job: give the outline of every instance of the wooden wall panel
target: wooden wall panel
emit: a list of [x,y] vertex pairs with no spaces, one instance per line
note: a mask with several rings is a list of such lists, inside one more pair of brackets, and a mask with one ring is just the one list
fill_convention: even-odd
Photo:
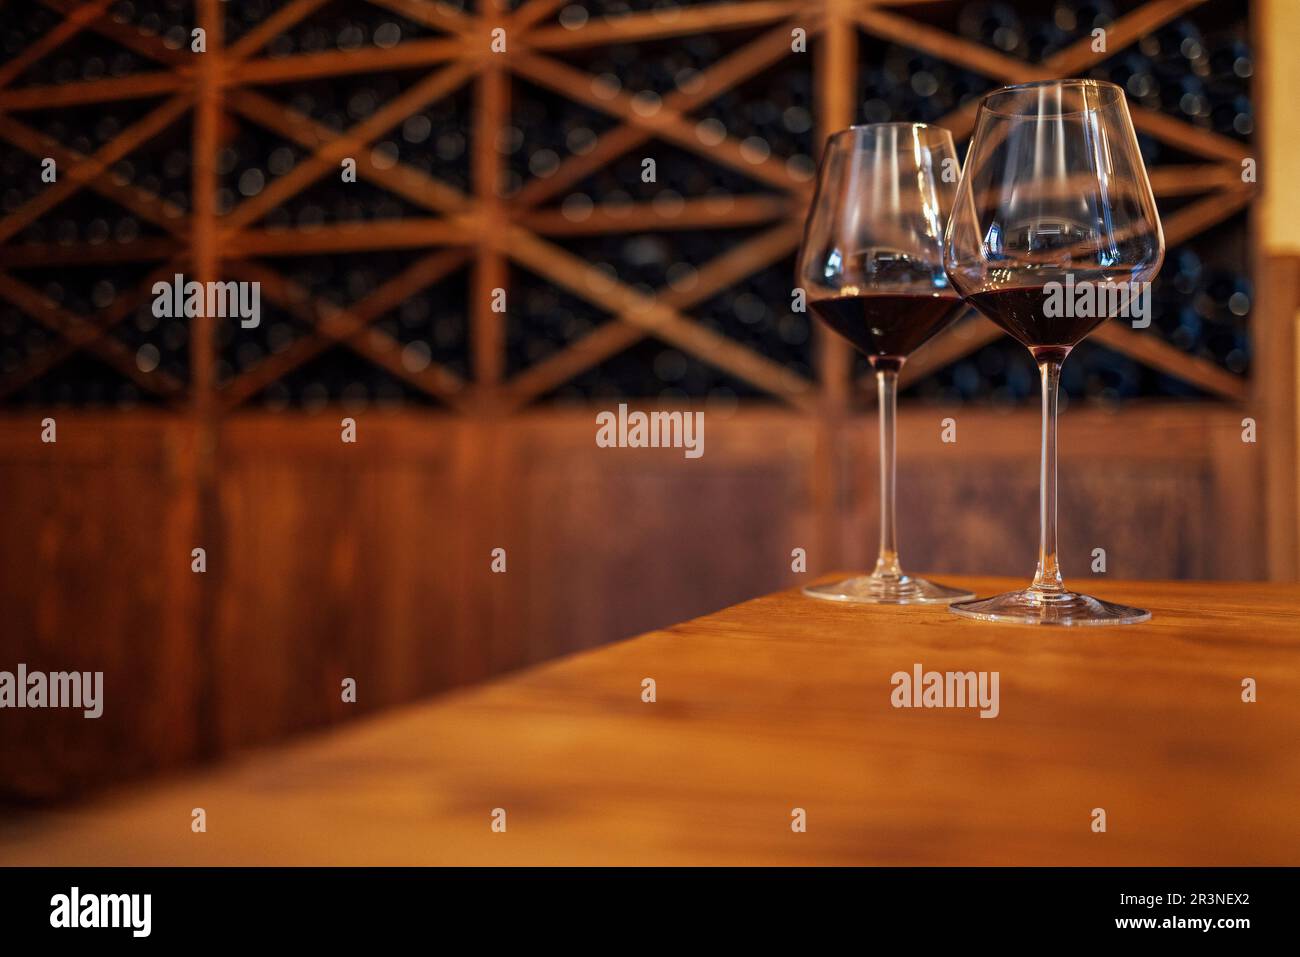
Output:
[[[812,431],[805,420],[791,413],[755,411],[729,419],[706,412],[705,452],[699,459],[686,459],[680,449],[598,449],[594,413],[585,411],[559,416],[530,416],[497,426],[494,438],[499,450],[493,543],[505,544],[512,558],[507,576],[493,576],[492,671],[510,667],[662,627],[792,583],[791,552],[797,546],[816,556]],[[485,565],[490,542],[482,540],[473,561]]]
[[[339,415],[233,418],[223,425],[219,493],[224,554],[219,556],[220,594],[215,653],[220,747],[225,749],[273,739],[349,715],[386,707],[485,676],[480,669],[465,669],[466,635],[461,603],[464,550],[462,519],[474,506],[458,470],[458,445],[464,424],[446,417],[419,418],[358,415],[358,442],[342,443]],[[356,678],[358,693],[355,706],[341,701],[341,681]]]
[[[1063,570],[1068,578],[1090,576],[1092,549],[1106,548],[1108,575],[1119,578],[1257,578],[1265,575],[1261,497],[1262,482],[1260,446],[1241,442],[1240,411],[1182,406],[1135,406],[1116,412],[1092,409],[1065,411],[1060,425],[1060,529]],[[899,519],[901,552],[906,569],[1032,576],[1038,540],[1039,423],[1036,413],[911,408],[901,411],[899,439]],[[874,561],[878,531],[877,441],[874,420],[866,418],[845,423],[840,496],[845,508],[843,549],[851,566],[868,569]],[[941,442],[941,419],[951,415],[957,422],[957,442]]]
[[[0,670],[14,672],[21,662],[31,671],[103,671],[103,716],[92,720],[73,710],[6,710],[0,714],[0,793],[10,798],[35,799],[115,778],[136,775],[192,758],[197,746],[193,712],[198,678],[192,631],[194,589],[190,569],[192,515],[182,481],[188,431],[172,419],[99,417],[52,412],[0,419],[0,661]],[[41,444],[40,421],[45,414],[57,419],[57,443]]]

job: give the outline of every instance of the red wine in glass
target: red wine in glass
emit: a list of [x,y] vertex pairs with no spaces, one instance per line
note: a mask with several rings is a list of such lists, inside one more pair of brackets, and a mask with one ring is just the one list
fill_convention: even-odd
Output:
[[877,368],[884,366],[901,367],[904,360],[950,324],[964,308],[964,302],[954,291],[946,290],[932,295],[917,293],[880,293],[834,296],[812,300],[809,304],[816,316],[825,324],[847,340]]
[[[1071,349],[1085,338],[1108,317],[1102,310],[1075,310],[1071,308],[1048,309],[1049,298],[1060,295],[1060,283],[1054,292],[1046,285],[1013,286],[971,293],[967,299],[978,311],[1028,348],[1036,359],[1062,361]],[[1119,280],[1099,280],[1098,287],[1107,282],[1126,282],[1126,276]]]

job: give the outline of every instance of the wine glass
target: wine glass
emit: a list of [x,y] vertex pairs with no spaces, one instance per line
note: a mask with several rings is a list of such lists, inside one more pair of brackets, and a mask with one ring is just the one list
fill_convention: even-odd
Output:
[[979,619],[1037,624],[1098,625],[1140,622],[1150,618],[1149,612],[1068,591],[1062,580],[1057,547],[1057,400],[1061,365],[1073,347],[1108,317],[1141,315],[1150,306],[1150,283],[1163,261],[1163,233],[1122,88],[1096,80],[1072,79],[1031,83],[994,90],[982,100],[954,208],[945,236],[945,265],[954,287],[978,310],[1028,348],[1040,368],[1042,384],[1042,447],[1040,467],[1040,541],[1037,570],[1028,589],[950,606],[954,614]]
[[943,269],[942,238],[960,172],[951,135],[947,130],[916,123],[885,123],[851,127],[830,136],[823,154],[816,193],[809,215],[795,278],[815,316],[865,354],[876,374],[879,394],[881,515],[879,556],[873,573],[832,584],[806,587],[804,594],[833,601],[890,604],[945,603],[974,595],[905,574],[900,567],[895,537],[895,423],[898,373],[907,357],[950,323],[963,309],[962,299],[953,291]]

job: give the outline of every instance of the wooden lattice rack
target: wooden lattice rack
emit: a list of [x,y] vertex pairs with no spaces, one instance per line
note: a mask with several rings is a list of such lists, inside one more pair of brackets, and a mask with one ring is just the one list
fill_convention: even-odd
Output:
[[[62,341],[0,381],[0,396],[13,394],[79,349],[89,351],[150,392],[210,424],[327,349],[340,344],[448,406],[463,413],[508,414],[648,336],[663,340],[802,410],[826,412],[846,407],[854,388],[847,348],[831,336],[818,338],[815,381],[691,320],[690,308],[795,251],[811,184],[788,171],[782,157],[754,158],[734,137],[704,144],[691,111],[790,56],[813,56],[819,135],[853,123],[857,49],[861,33],[919,50],[1003,84],[1080,74],[1204,1],[1151,0],[1119,19],[1107,33],[1107,52],[1096,54],[1087,38],[1034,66],[899,13],[908,0],[751,0],[594,19],[577,30],[559,26],[554,17],[566,0],[527,0],[512,10],[501,0],[485,0],[474,15],[428,0],[367,0],[438,32],[385,50],[334,51],[270,58],[263,53],[268,42],[324,5],[325,0],[292,0],[230,45],[223,43],[220,0],[196,0],[196,25],[206,30],[207,52],[194,54],[111,18],[109,0],[38,0],[65,19],[0,69],[0,136],[35,157],[53,156],[62,171],[57,183],[0,220],[0,245],[78,190],[93,190],[162,229],[166,236],[107,246],[0,246],[0,264],[164,260],[139,286],[93,317],[71,314],[10,273],[0,269],[0,295],[58,334]],[[183,267],[191,279],[260,279],[264,297],[309,326],[309,334],[224,383],[216,382],[213,321],[199,318],[192,327],[189,380],[138,369],[131,350],[108,334],[149,296],[152,284]],[[707,200],[688,199],[674,212],[596,208],[580,227],[542,209],[544,202],[652,139],[665,141],[779,190],[778,197],[734,197],[724,213]],[[1151,169],[1156,197],[1194,197],[1163,223],[1171,248],[1247,207],[1256,192],[1241,180],[1247,145],[1154,111],[1134,108],[1137,128],[1200,162]],[[649,221],[662,228],[763,226],[762,231],[703,265],[689,292],[665,288],[651,295],[602,272],[553,241],[557,235],[625,232]],[[495,148],[496,132],[509,122],[512,74],[617,120],[589,152],[564,159],[554,173],[502,198],[505,160]],[[674,90],[649,110],[633,91],[598,90],[591,74],[566,62],[567,52],[586,48],[740,29],[761,31],[706,70],[689,92]],[[491,309],[492,289],[505,286],[513,262],[612,315],[613,320],[513,376],[506,376],[504,315]],[[385,312],[466,265],[470,265],[471,377],[436,363],[414,372],[400,361],[400,343],[374,325]],[[407,164],[380,168],[371,163],[369,144],[412,113],[469,85],[473,90],[471,191],[464,192]],[[384,223],[326,225],[307,232],[259,228],[262,215],[337,170],[346,156],[356,157],[360,176],[418,206],[427,216]],[[427,69],[423,77],[361,122],[340,133],[258,92],[262,86],[390,69]],[[293,170],[220,216],[215,201],[221,117],[228,111],[311,152]],[[342,308],[320,299],[256,257],[396,249],[429,250],[359,301]],[[109,172],[113,164],[192,112],[192,212],[181,216],[163,197],[121,181]],[[124,77],[25,87],[12,86],[25,70],[82,31],[95,31],[166,69]],[[92,155],[80,155],[23,123],[23,112],[154,97],[166,98]],[[1250,381],[1149,335],[1111,322],[1095,334],[1103,344],[1230,402],[1249,399]],[[964,335],[943,337],[907,368],[914,381],[985,345],[1001,334],[984,320],[973,320]],[[940,121],[962,139],[971,132],[975,108],[969,104]],[[807,30],[810,53],[791,53],[791,30]],[[491,52],[492,31],[505,27],[507,53]]]

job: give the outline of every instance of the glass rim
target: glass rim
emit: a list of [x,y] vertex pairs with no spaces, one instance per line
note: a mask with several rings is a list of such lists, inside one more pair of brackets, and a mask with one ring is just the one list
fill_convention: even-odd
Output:
[[830,134],[826,138],[827,144],[841,137],[874,129],[895,128],[905,127],[944,135],[953,140],[952,131],[946,127],[915,121],[887,121],[877,123],[855,124],[842,128]]
[[[1123,87],[1110,81],[1087,78],[1063,78],[1031,81],[1003,86],[990,91],[981,98],[979,105],[980,110],[999,117],[1024,120],[1045,119],[1056,119],[1093,113],[1116,102],[1127,103]],[[1094,107],[1047,114],[1025,114],[997,109],[989,104],[1000,96],[1053,86],[1068,88],[1090,88],[1107,91],[1111,95],[1111,99]]]

